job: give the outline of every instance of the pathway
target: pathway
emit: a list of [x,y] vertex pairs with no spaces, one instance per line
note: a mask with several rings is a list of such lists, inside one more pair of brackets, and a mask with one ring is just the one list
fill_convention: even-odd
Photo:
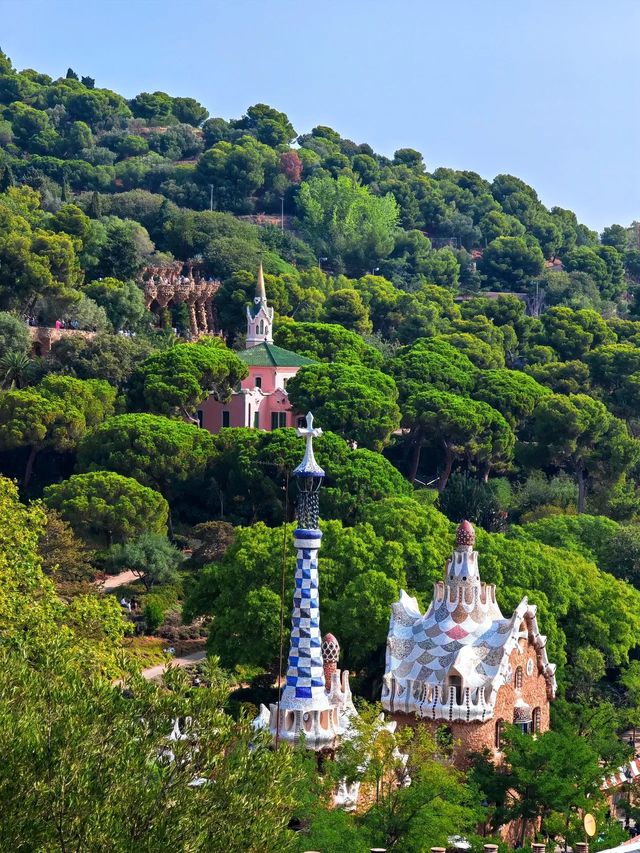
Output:
[[146,680],[151,680],[163,674],[166,669],[171,666],[184,667],[188,667],[193,664],[205,660],[206,656],[206,651],[199,651],[188,655],[174,657],[167,663],[156,665],[143,670],[142,675]]
[[118,573],[119,574],[106,577],[104,581],[100,580],[95,582],[104,590],[110,590],[139,580],[139,576],[129,570]]

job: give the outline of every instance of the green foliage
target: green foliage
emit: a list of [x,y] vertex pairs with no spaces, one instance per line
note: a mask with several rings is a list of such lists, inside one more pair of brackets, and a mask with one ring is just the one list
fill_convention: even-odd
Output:
[[502,236],[492,241],[484,251],[480,265],[480,270],[491,289],[498,290],[521,291],[526,290],[531,280],[542,272],[544,257],[538,245],[530,245],[521,237]]
[[168,540],[165,536],[148,532],[141,535],[135,540],[121,544],[113,545],[103,558],[104,565],[113,572],[130,570],[141,579],[148,592],[156,585],[166,585],[175,583],[178,579],[178,568],[184,560],[184,556]]
[[135,330],[139,327],[146,313],[144,296],[141,288],[132,281],[123,282],[113,278],[107,278],[87,284],[84,289],[84,293],[104,309],[111,325],[115,331],[126,330],[130,331]]
[[128,395],[130,408],[172,416],[179,415],[196,424],[195,407],[213,393],[220,401],[225,402],[230,398],[232,390],[249,373],[246,365],[218,338],[208,338],[193,344],[179,344],[163,352],[150,356],[131,376]]
[[293,407],[298,411],[313,411],[319,423],[349,440],[370,449],[379,450],[387,443],[392,432],[399,426],[400,414],[396,401],[398,393],[393,379],[376,370],[337,363],[328,365],[322,364],[305,366],[288,382],[287,391]]
[[326,176],[316,176],[301,184],[297,202],[304,232],[319,255],[325,254],[336,264],[345,264],[351,271],[362,272],[390,253],[394,246],[394,233],[398,218],[397,204],[390,193],[381,198],[372,195],[368,189],[347,176],[341,176],[336,179]]
[[81,473],[91,471],[108,470],[133,478],[168,497],[180,482],[197,475],[202,471],[213,454],[213,441],[211,435],[193,425],[150,414],[130,414],[112,417],[85,437],[78,450],[78,468]]
[[137,537],[146,532],[161,534],[166,534],[169,509],[166,500],[156,491],[140,484],[137,480],[109,471],[96,471],[74,475],[64,482],[46,487],[44,494],[45,503],[69,522],[77,533],[90,541],[95,540],[103,544],[110,544],[114,541],[122,541]]
[[370,368],[381,368],[384,358],[375,348],[368,344],[358,335],[336,324],[284,322],[280,321],[274,332],[274,340],[280,346],[294,351],[313,359],[330,363],[339,362],[364,366]]
[[48,376],[37,387],[4,392],[0,397],[0,424],[3,428],[0,443],[4,449],[29,448],[23,483],[26,490],[30,481],[37,453],[46,448],[60,452],[74,450],[85,433],[114,412],[115,390],[102,380],[82,380],[60,376]]

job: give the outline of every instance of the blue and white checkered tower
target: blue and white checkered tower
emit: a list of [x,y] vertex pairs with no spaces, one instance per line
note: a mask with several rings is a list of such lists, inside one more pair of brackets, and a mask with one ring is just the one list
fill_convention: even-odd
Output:
[[321,641],[318,578],[318,555],[322,534],[319,528],[319,491],[325,473],[315,459],[313,448],[313,438],[322,435],[322,429],[313,429],[313,416],[310,411],[306,417],[306,427],[297,429],[298,435],[306,438],[306,448],[303,460],[293,472],[298,484],[299,491],[296,509],[298,526],[294,533],[294,543],[297,550],[297,557],[292,617],[291,640],[286,681],[280,703],[282,709],[324,710],[330,707],[325,689]]

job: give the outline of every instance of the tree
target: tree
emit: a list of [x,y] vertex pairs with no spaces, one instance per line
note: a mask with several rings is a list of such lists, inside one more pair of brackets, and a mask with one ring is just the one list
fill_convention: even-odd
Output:
[[391,253],[394,246],[394,235],[398,219],[398,207],[392,195],[388,194],[383,197],[376,197],[365,187],[361,186],[352,178],[341,176],[336,179],[326,176],[317,176],[301,183],[297,202],[304,232],[319,255],[325,254],[337,263],[344,263],[348,268],[360,273]]
[[191,559],[196,566],[201,567],[207,564],[218,561],[223,558],[226,552],[236,539],[233,525],[225,521],[210,521],[196,525],[192,530],[193,537],[200,543],[193,551]]
[[359,575],[348,583],[332,610],[335,615],[337,633],[346,649],[350,647],[350,658],[358,669],[385,644],[389,623],[389,614],[391,606],[399,597],[399,589],[397,583],[383,572],[372,569]]
[[115,390],[105,382],[98,380],[81,381],[70,377],[51,376],[44,379],[37,387],[5,392],[0,397],[0,424],[2,431],[0,442],[5,449],[29,447],[23,482],[24,489],[28,488],[37,454],[43,449],[48,448],[61,452],[73,450],[87,430],[97,425],[114,411]]
[[138,118],[142,118],[155,121],[162,120],[166,120],[170,115],[172,111],[172,98],[164,92],[157,91],[153,93],[144,92],[139,94],[128,103],[134,116]]
[[147,313],[143,291],[139,285],[132,281],[123,282],[113,278],[105,278],[100,280],[89,283],[84,289],[85,294],[103,308],[114,330],[136,330]]
[[218,400],[225,402],[230,398],[233,388],[248,375],[248,368],[219,338],[210,338],[191,344],[179,344],[166,351],[150,356],[133,374],[130,381],[128,397],[130,405],[141,410],[164,414],[170,416],[178,413],[191,423],[199,423],[194,413],[197,405],[213,394]]
[[172,112],[179,122],[198,127],[207,119],[209,114],[207,109],[194,99],[187,97],[173,97],[171,106]]
[[124,571],[129,570],[142,580],[146,590],[150,591],[156,584],[163,585],[176,583],[179,577],[178,568],[185,559],[181,552],[171,544],[165,536],[148,532],[141,535],[135,540],[122,544],[113,545],[106,554],[104,562],[109,569],[117,571]]
[[82,540],[78,538],[69,524],[56,511],[49,509],[46,513],[46,525],[38,543],[38,550],[44,573],[52,576],[56,584],[75,583],[91,579],[95,572],[92,562],[93,555]]
[[397,356],[389,361],[388,370],[396,381],[400,394],[401,406],[412,395],[423,389],[431,388],[465,395],[470,393],[474,385],[476,370],[474,365],[468,357],[443,338],[427,339],[423,338],[399,350]]
[[10,353],[27,356],[31,348],[31,340],[28,329],[24,321],[17,316],[6,312],[0,312],[0,357],[4,357]]
[[277,158],[273,149],[250,136],[243,136],[236,142],[220,141],[202,155],[197,165],[196,176],[201,185],[214,187],[214,201],[217,207],[241,211],[247,209],[248,197],[264,187],[267,175],[275,172],[277,165]]
[[532,413],[540,400],[551,392],[523,372],[503,369],[479,371],[476,377],[476,383],[473,393],[474,398],[485,402],[502,414],[513,430],[517,429]]
[[379,450],[387,443],[392,432],[399,426],[400,414],[396,401],[398,393],[393,379],[376,370],[337,363],[304,366],[287,384],[287,392],[292,405],[296,411],[313,411],[318,423],[324,428],[342,435],[349,440],[373,450]]
[[158,491],[170,502],[174,490],[181,482],[201,474],[214,452],[212,435],[194,425],[152,414],[130,414],[112,417],[84,438],[78,450],[78,470],[82,473],[104,469],[135,478],[140,483]]
[[619,253],[624,254],[630,247],[629,230],[618,224],[614,224],[604,228],[600,236],[602,245],[610,246],[616,249]]
[[350,288],[343,288],[332,294],[325,303],[325,317],[328,323],[339,324],[359,334],[366,334],[371,333],[372,327],[367,310],[357,290]]
[[231,122],[232,127],[251,133],[262,143],[275,148],[281,145],[288,145],[294,140],[297,134],[285,113],[279,111],[265,104],[259,103],[248,108],[246,113],[241,119]]
[[592,348],[615,341],[615,335],[603,319],[596,311],[589,309],[582,309],[575,311],[565,307],[553,307],[545,312],[542,317],[543,335],[540,336],[540,343],[551,346],[559,355],[561,361],[579,359]]
[[380,352],[366,342],[357,334],[336,324],[288,322],[281,321],[274,331],[274,340],[281,347],[292,350],[310,358],[330,363],[337,362],[362,365],[371,368],[378,368],[382,366],[383,358]]
[[72,374],[81,379],[92,379],[103,378],[112,385],[121,388],[125,385],[136,368],[142,362],[152,353],[154,348],[151,342],[141,337],[132,337],[118,336],[101,333],[90,339],[75,337],[66,337],[54,343],[44,366],[51,372]]
[[581,361],[576,360],[564,362],[551,361],[545,364],[534,364],[526,366],[526,371],[539,383],[548,387],[555,393],[562,394],[575,394],[588,391],[590,387],[590,374],[588,365]]
[[114,541],[124,541],[141,535],[146,532],[157,534],[166,534],[169,509],[166,501],[159,492],[140,484],[137,480],[109,471],[96,471],[74,475],[67,480],[47,487],[44,492],[45,504],[60,513],[61,517],[71,524],[77,534],[90,541],[111,545]]
[[412,447],[412,456],[408,478],[413,483],[419,470],[421,451],[425,444],[442,448],[444,455],[444,467],[438,479],[438,488],[441,493],[446,486],[456,460],[467,459],[486,480],[492,467],[509,464],[515,442],[513,433],[503,416],[488,404],[459,397],[446,391],[429,390],[419,392],[409,398],[404,409],[404,416],[410,427],[409,443]]
[[586,360],[592,384],[602,390],[608,408],[617,416],[628,421],[637,421],[640,401],[640,349],[632,344],[607,344],[587,353]]
[[[601,791],[602,769],[598,754],[583,738],[564,727],[562,731],[549,731],[534,738],[521,733],[516,727],[511,726],[505,731],[503,748],[505,763],[488,774],[500,794],[500,824],[516,819],[520,821],[520,846],[524,846],[529,826],[537,820],[542,820],[542,831],[556,836],[569,829],[571,817],[580,817],[583,811],[593,808],[604,796]],[[554,814],[560,814],[563,819],[560,830],[552,831]],[[487,778],[477,780],[482,787],[487,787]],[[476,759],[476,777],[481,760]]]
[[544,263],[544,257],[538,245],[528,245],[522,237],[499,237],[490,243],[484,251],[479,267],[481,272],[485,277],[490,287],[497,290],[521,291],[526,290],[530,280],[542,272]]
[[614,482],[626,468],[638,458],[639,445],[629,435],[625,424],[609,414],[602,403],[583,394],[565,396],[554,394],[544,398],[539,402],[532,419],[532,435],[543,458],[568,469],[575,477],[578,488],[577,509],[579,513],[584,511],[587,481],[590,474]]

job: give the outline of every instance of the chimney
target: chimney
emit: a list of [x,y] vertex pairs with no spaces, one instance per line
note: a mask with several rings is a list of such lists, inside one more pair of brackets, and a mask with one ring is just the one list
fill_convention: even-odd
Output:
[[587,843],[583,842],[579,842],[574,845],[575,853],[588,853],[589,847]]
[[446,853],[446,848],[442,847],[432,847],[431,849],[431,853]]
[[498,845],[492,844],[486,844],[485,843],[484,848],[485,853],[497,853],[498,849]]
[[531,846],[532,853],[545,853],[546,847],[547,846],[543,843],[532,843]]

